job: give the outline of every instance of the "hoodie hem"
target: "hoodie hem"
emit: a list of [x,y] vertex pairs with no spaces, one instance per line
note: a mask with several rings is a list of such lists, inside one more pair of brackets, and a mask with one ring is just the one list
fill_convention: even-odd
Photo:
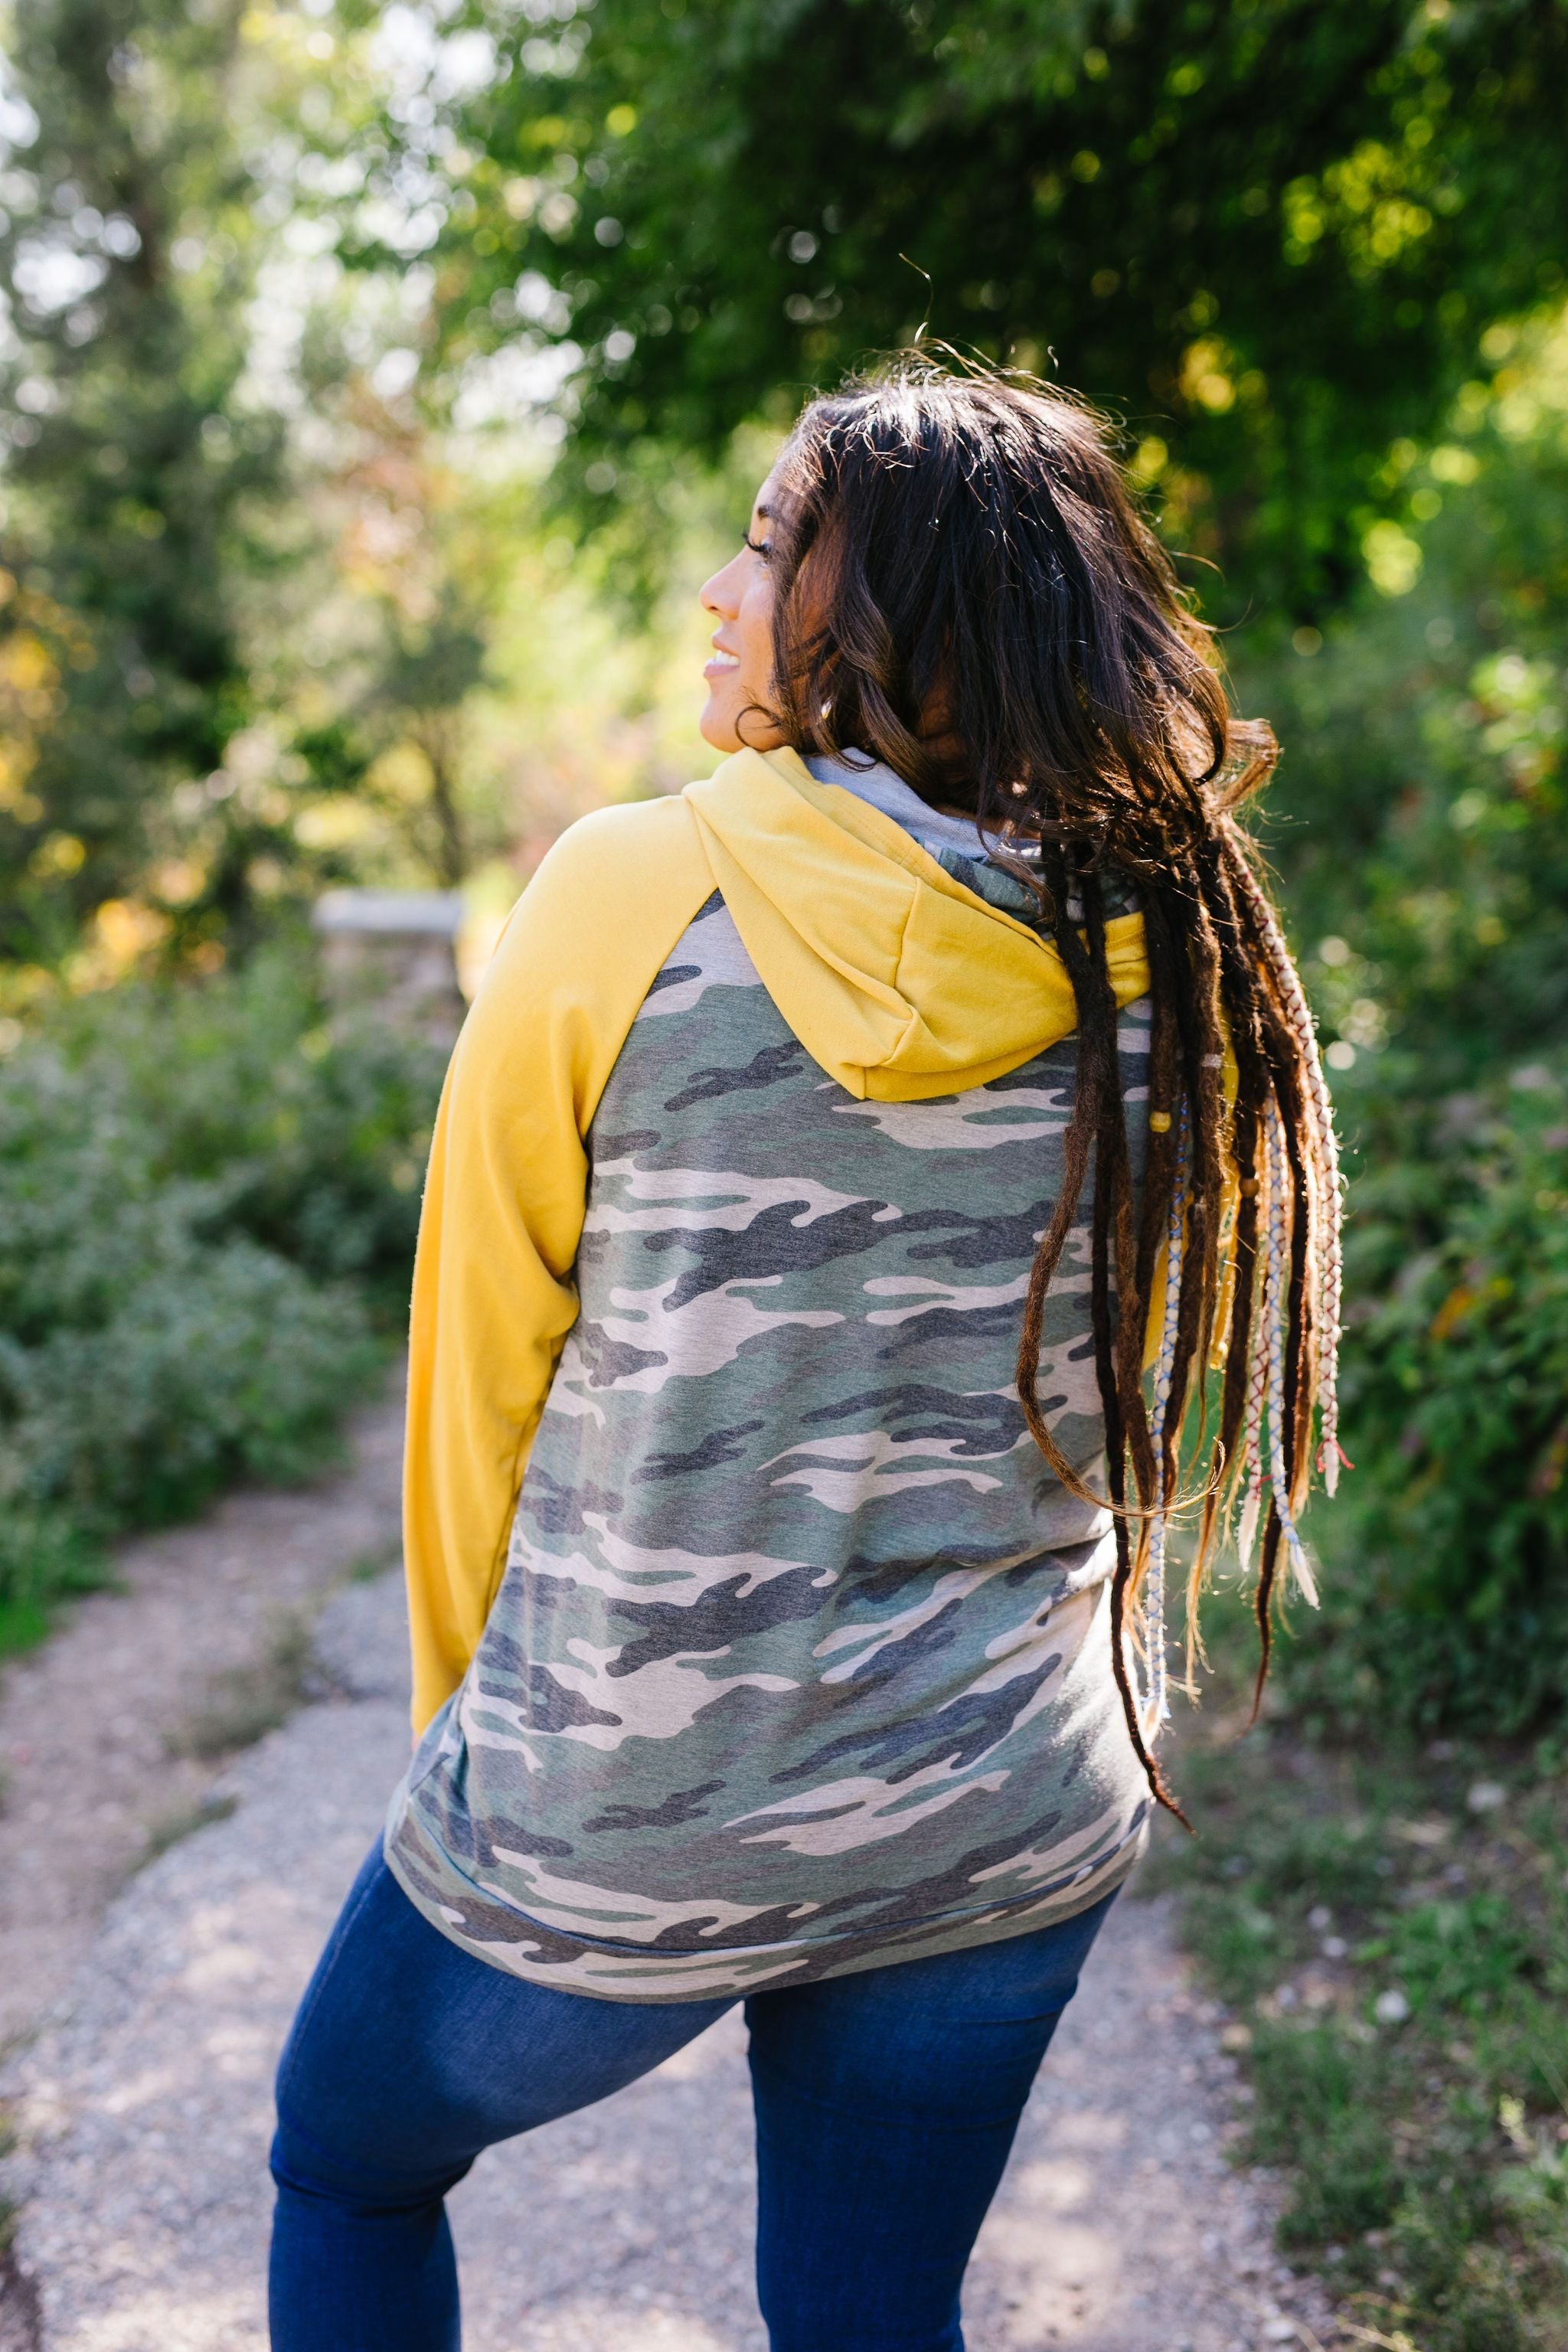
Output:
[[[409,1900],[433,1927],[472,1957],[529,1982],[599,2000],[652,2004],[742,1997],[1004,1940],[1072,1918],[1099,1903],[1125,1882],[1146,1849],[1150,1814],[1142,1801],[1128,1831],[1095,1859],[1028,1893],[835,1936],[803,1937],[766,1946],[658,1947],[595,1938],[551,1927],[472,1880],[436,1842],[401,1788],[390,1807],[384,1843],[386,1864]],[[444,1885],[427,1880],[416,1849],[426,1843]],[[457,1909],[452,1897],[467,1895],[483,1917],[469,1918]]]

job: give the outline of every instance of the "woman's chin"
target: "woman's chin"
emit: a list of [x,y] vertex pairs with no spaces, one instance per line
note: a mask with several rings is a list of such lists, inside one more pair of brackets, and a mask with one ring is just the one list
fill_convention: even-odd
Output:
[[730,704],[730,698],[710,694],[698,721],[700,733],[711,747],[724,752],[731,752],[742,747],[735,725],[735,714]]

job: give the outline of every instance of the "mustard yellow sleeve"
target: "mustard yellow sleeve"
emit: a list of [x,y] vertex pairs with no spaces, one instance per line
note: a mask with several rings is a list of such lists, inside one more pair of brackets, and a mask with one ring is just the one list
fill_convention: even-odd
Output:
[[514,909],[463,1027],[445,1084],[428,1165],[413,1286],[404,1492],[405,1556],[414,1669],[414,1726],[420,1730],[465,1675],[498,1589],[527,1455],[561,1349],[578,1312],[572,1276],[586,1210],[588,1129],[616,1055],[654,976],[714,885],[684,802],[673,799],[600,811],[561,836]]

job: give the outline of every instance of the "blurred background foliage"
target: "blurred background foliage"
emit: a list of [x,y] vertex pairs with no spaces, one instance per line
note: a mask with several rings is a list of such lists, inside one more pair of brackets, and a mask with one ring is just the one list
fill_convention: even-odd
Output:
[[243,966],[180,988],[142,978],[64,1000],[9,1058],[0,1100],[0,1648],[37,1638],[52,1599],[98,1575],[101,1540],[116,1531],[191,1515],[235,1478],[304,1478],[331,1458],[338,1419],[386,1364],[386,1334],[404,1310],[431,1109],[443,1056],[376,1024],[327,1024],[304,940],[281,935]]
[[1568,615],[1568,331],[1560,313],[1486,333],[1500,369],[1489,396],[1461,395],[1431,445],[1400,444],[1389,459],[1415,513],[1406,567],[1394,582],[1373,577],[1338,616],[1236,660],[1248,699],[1274,718],[1288,749],[1268,826],[1325,1034],[1342,1120],[1351,1141],[1346,1412],[1357,1472],[1320,1522],[1334,1592],[1320,1625],[1303,1628],[1290,1670],[1346,1724],[1373,1713],[1413,1727],[1520,1730],[1560,1712],[1568,1685],[1568,804],[1564,788],[1564,622]]
[[[523,69],[489,79],[462,110],[463,173],[433,252],[455,265],[441,314],[443,354],[457,366],[530,326],[542,356],[580,350],[594,363],[578,402],[571,483],[592,503],[657,481],[666,443],[715,451],[765,394],[783,422],[795,390],[930,322],[932,332],[1040,366],[1053,354],[1069,382],[1120,404],[1183,543],[1218,562],[1214,616],[1278,607],[1300,622],[1352,587],[1368,519],[1403,504],[1383,470],[1394,436],[1428,434],[1474,363],[1479,329],[1561,289],[1568,155],[1559,133],[1568,25],[1556,6],[1283,0],[602,0],[583,14],[551,3],[513,15],[469,14]],[[394,165],[429,149],[425,125],[406,123]]]
[[[437,1068],[428,1049],[329,1013],[303,910],[327,884],[461,887],[471,964],[556,831],[590,805],[677,786],[709,762],[693,727],[704,629],[690,592],[733,541],[776,436],[809,388],[918,331],[1060,375],[1117,415],[1133,475],[1225,645],[1241,705],[1275,721],[1287,754],[1261,824],[1320,1018],[1346,1136],[1350,1189],[1346,1439],[1357,1468],[1314,1525],[1327,1570],[1322,1615],[1293,1628],[1263,1736],[1323,1817],[1300,1836],[1230,1771],[1223,1834],[1198,1872],[1194,1931],[1229,1998],[1258,2001],[1259,2147],[1306,2148],[1296,2244],[1352,2229],[1414,2250],[1355,2273],[1374,2326],[1420,2329],[1421,2352],[1506,2352],[1551,2341],[1568,2273],[1558,2128],[1568,2084],[1543,2042],[1552,1944],[1543,1895],[1516,1935],[1483,1903],[1448,1924],[1518,2029],[1508,2062],[1458,2074],[1448,2171],[1402,2171],[1388,2115],[1448,2062],[1430,2031],[1367,2058],[1379,1952],[1405,1950],[1401,1868],[1357,1894],[1371,1976],[1346,1979],[1301,2042],[1270,1987],[1365,1840],[1369,1786],[1479,1836],[1464,1789],[1562,1788],[1568,1672],[1568,318],[1564,0],[14,0],[0,19],[0,1609],[8,1638],[34,1635],[117,1529],[196,1507],[229,1477],[298,1475],[384,1355],[400,1316]],[[1556,1886],[1554,1847],[1524,1838],[1534,1862],[1476,1859],[1483,1889]],[[1443,2179],[1513,2183],[1458,2209]],[[1345,2147],[1373,2186],[1332,2202]],[[1450,1898],[1410,1879],[1419,1919]]]

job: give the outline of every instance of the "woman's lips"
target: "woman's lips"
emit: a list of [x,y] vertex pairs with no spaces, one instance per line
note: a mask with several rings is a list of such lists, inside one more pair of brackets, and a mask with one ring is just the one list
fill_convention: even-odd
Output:
[[715,679],[732,674],[740,668],[739,657],[722,654],[715,654],[704,667],[702,674],[705,677]]

